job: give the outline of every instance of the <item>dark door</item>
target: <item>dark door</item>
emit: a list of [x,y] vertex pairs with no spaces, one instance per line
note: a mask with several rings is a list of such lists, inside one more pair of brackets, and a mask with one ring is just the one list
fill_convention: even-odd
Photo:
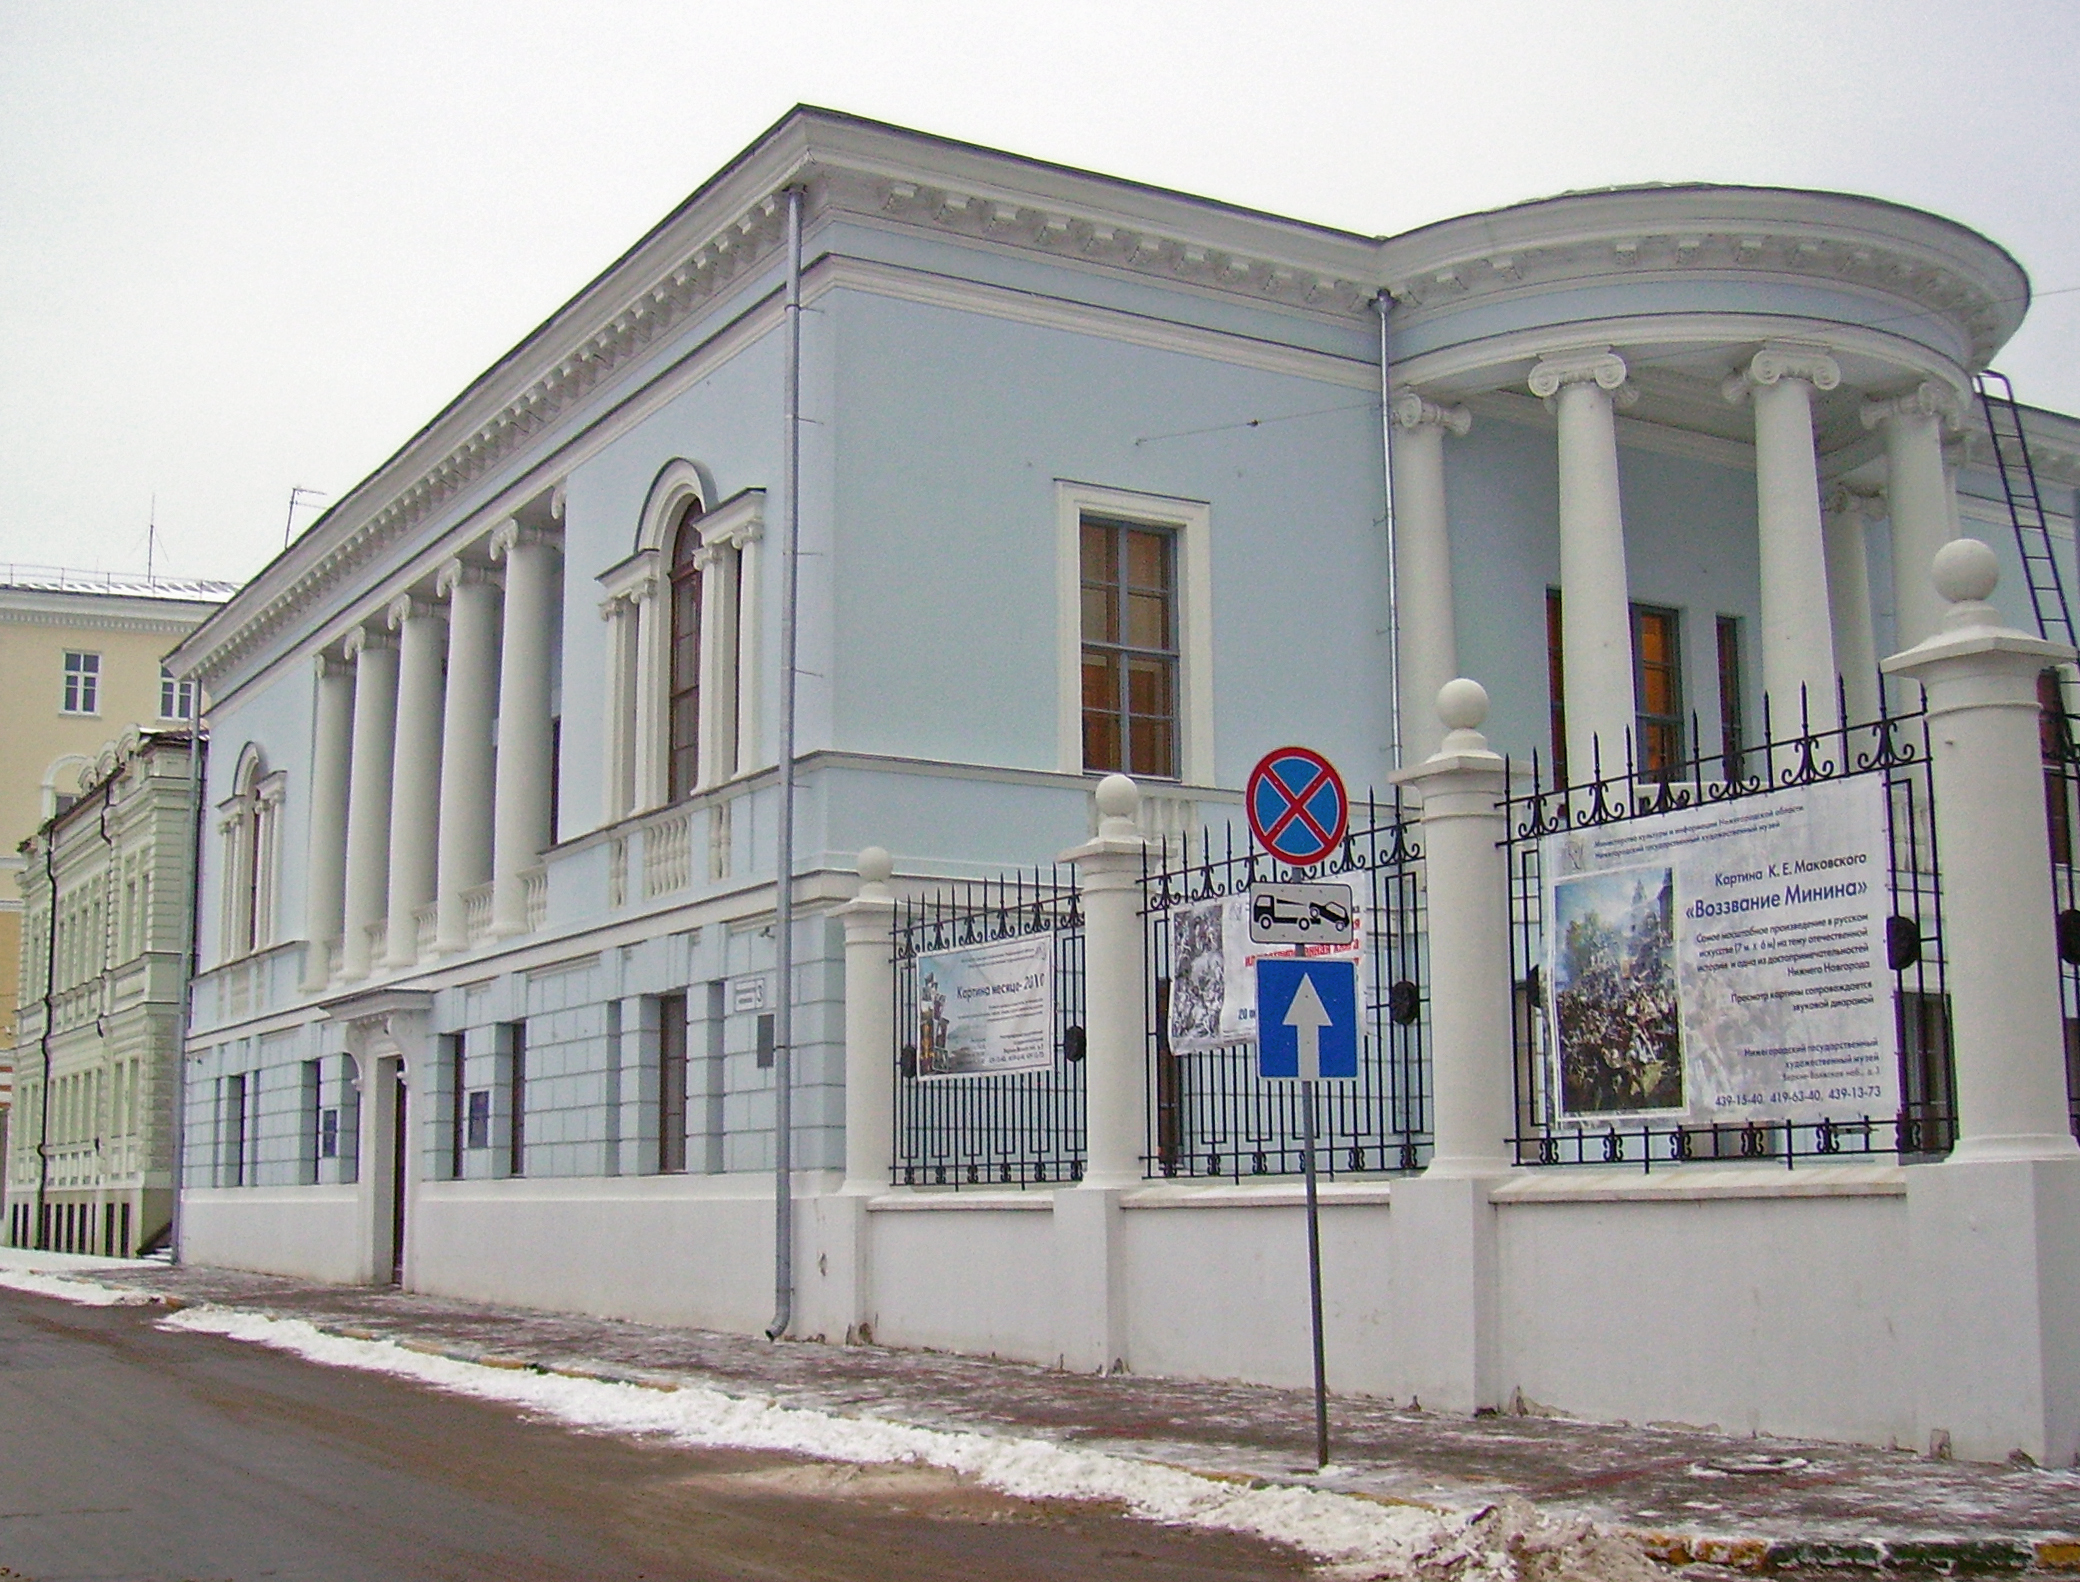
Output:
[[394,1089],[392,1114],[391,1185],[391,1284],[401,1284],[404,1258],[407,1193],[407,1140],[409,1133],[405,1074],[401,1062],[394,1069]]

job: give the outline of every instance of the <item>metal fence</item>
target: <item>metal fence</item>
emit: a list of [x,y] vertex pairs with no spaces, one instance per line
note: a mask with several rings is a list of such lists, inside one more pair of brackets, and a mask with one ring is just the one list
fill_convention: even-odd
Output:
[[[1686,761],[1666,780],[1649,781],[1633,766],[1628,740],[1626,773],[1571,786],[1546,786],[1536,754],[1527,780],[1513,769],[1506,806],[1515,1014],[1515,1161],[1522,1165],[1664,1165],[1712,1159],[1794,1164],[1870,1153],[1929,1159],[1947,1153],[1955,1137],[1954,1082],[1925,708],[1885,715],[1873,723],[1813,730],[1803,709],[1799,734],[1774,740],[1765,704],[1762,743],[1733,755],[1711,754]],[[1555,1091],[1545,958],[1543,849],[1549,837],[1863,776],[1882,777],[1887,815],[1889,913],[1884,930],[1884,978],[1890,979],[1900,1100],[1896,1113],[1874,1115],[1846,1102],[1841,1113],[1814,1119],[1759,1119],[1704,1124],[1681,1117],[1562,1118]]]
[[2064,1058],[2070,1123],[2076,1137],[2080,1137],[2080,720],[2067,709],[2060,672],[2047,669],[2039,682],[2040,732],[2045,790],[2047,833],[2056,922],[2056,946],[2061,988]]
[[[920,897],[899,902],[893,921],[897,1048],[894,1075],[894,1181],[905,1186],[969,1187],[1063,1183],[1082,1178],[1086,1154],[1084,1055],[1084,929],[1076,883],[1058,868],[982,881],[951,883]],[[1048,1069],[977,1075],[920,1074],[920,960],[934,952],[1035,935],[1052,937],[1056,1062]]]
[[1390,803],[1368,798],[1334,857],[1298,870],[1237,844],[1233,829],[1210,830],[1149,852],[1144,863],[1142,909],[1150,997],[1147,1006],[1149,1129],[1144,1171],[1149,1177],[1248,1178],[1300,1174],[1305,1166],[1300,1084],[1258,1080],[1254,1043],[1238,1041],[1183,1052],[1170,1047],[1171,1003],[1179,929],[1208,914],[1194,909],[1246,894],[1258,882],[1343,880],[1354,886],[1362,911],[1363,941],[1360,965],[1363,1031],[1357,1083],[1321,1083],[1318,1101],[1317,1168],[1324,1175],[1366,1175],[1419,1169],[1429,1153],[1426,941],[1422,859],[1414,823],[1397,793]]

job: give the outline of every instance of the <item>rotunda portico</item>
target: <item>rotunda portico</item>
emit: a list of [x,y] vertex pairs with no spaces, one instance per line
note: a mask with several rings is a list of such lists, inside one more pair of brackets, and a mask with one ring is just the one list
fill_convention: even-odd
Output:
[[1890,623],[1883,640],[1905,648],[1934,630],[1940,606],[1928,573],[1935,552],[1958,532],[1953,465],[1943,448],[1964,418],[1972,381],[2023,319],[2028,278],[1999,246],[1950,221],[1876,199],[1797,191],[1699,186],[1656,186],[1574,194],[1440,223],[1387,241],[1381,255],[1390,316],[1403,761],[1415,761],[1437,746],[1423,730],[1438,677],[1459,673],[1451,619],[1422,613],[1420,603],[1451,600],[1452,535],[1482,533],[1482,522],[1456,519],[1444,495],[1448,446],[1486,416],[1544,424],[1555,433],[1559,673],[1565,676],[1565,755],[1578,781],[1599,751],[1605,774],[1617,771],[1641,713],[1628,562],[1643,532],[1678,540],[1694,527],[1664,500],[1652,522],[1628,522],[1618,458],[1623,445],[1709,456],[1752,477],[1756,621],[1750,652],[1781,725],[1806,705],[1815,726],[1835,723],[1837,675],[1858,720],[1877,706],[1873,604],[1865,527],[1885,523],[1891,576],[1878,590]]

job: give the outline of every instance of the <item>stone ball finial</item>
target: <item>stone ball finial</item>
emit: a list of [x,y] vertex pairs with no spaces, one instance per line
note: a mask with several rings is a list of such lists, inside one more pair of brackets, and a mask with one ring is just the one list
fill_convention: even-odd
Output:
[[876,885],[886,884],[893,874],[893,863],[891,855],[886,848],[876,845],[871,845],[861,849],[857,858],[857,870],[862,881],[867,884]]
[[1978,538],[1960,537],[1945,545],[1933,559],[1933,580],[1938,592],[1950,603],[1983,602],[1990,597],[1999,580],[1999,562],[1991,547]]
[[1443,724],[1451,731],[1476,730],[1484,723],[1489,711],[1489,697],[1484,687],[1474,679],[1462,677],[1448,682],[1439,692],[1437,702],[1438,715]]
[[1132,821],[1136,816],[1140,800],[1139,788],[1131,778],[1122,773],[1113,773],[1105,776],[1098,784],[1095,794],[1098,809],[1102,818]]

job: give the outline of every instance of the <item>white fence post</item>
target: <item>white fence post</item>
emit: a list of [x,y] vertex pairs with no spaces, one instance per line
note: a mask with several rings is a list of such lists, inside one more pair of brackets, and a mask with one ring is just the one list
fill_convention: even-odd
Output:
[[857,864],[861,882],[855,898],[836,910],[845,928],[845,1059],[846,1193],[871,1196],[887,1189],[891,1178],[895,1021],[892,938],[895,902],[887,884],[893,869],[889,852],[871,845],[860,851]]
[[1063,1365],[1088,1371],[1125,1363],[1125,1300],[1119,1231],[1119,1195],[1142,1182],[1141,1158],[1146,1138],[1146,1053],[1144,1011],[1147,988],[1140,905],[1144,843],[1136,819],[1141,794],[1130,778],[1115,773],[1102,780],[1095,793],[1101,820],[1096,838],[1062,855],[1076,866],[1084,923],[1086,1162],[1082,1183],[1053,1195],[1057,1252],[1063,1287],[1059,1341]]
[[1395,1350],[1402,1391],[1434,1409],[1465,1411],[1500,1404],[1499,1261],[1491,1190],[1510,1168],[1512,1015],[1507,860],[1504,854],[1506,767],[1478,729],[1487,716],[1488,696],[1478,683],[1461,677],[1438,693],[1437,712],[1448,731],[1437,754],[1393,777],[1420,795],[1427,906],[1433,1154],[1422,1177],[1394,1184],[1390,1221],[1394,1260]]
[[2004,627],[1987,600],[1998,580],[1998,562],[1988,545],[1969,537],[1948,543],[1934,558],[1934,586],[1950,605],[1940,630],[1882,667],[1926,688],[1943,912],[1943,947],[1957,1098],[1957,1141],[1946,1163],[1908,1169],[1908,1231],[1913,1268],[1919,1421],[1931,1444],[1972,1459],[1998,1459],[2018,1449],[2041,1463],[2065,1466],[2080,1458],[2080,1211],[2080,1152],[2069,1130],[2063,1066],[2064,1039],[2038,727],[2036,678],[2043,668],[2072,658],[2072,649]]

